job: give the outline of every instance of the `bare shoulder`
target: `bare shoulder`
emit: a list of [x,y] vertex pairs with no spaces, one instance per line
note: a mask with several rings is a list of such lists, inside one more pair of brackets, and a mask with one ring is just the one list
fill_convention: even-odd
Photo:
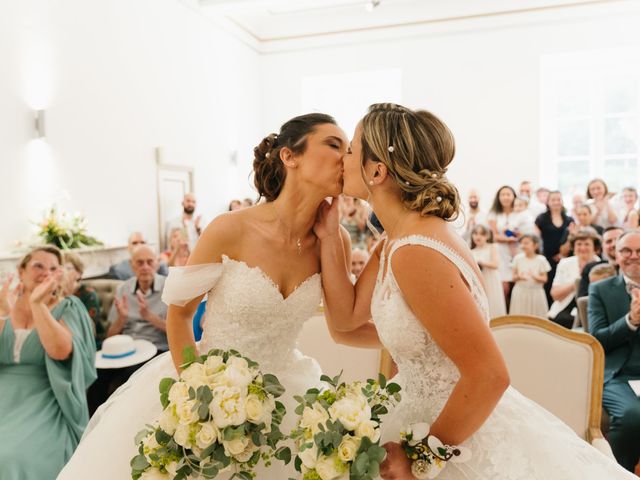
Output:
[[207,226],[198,240],[196,246],[189,259],[188,265],[205,263],[220,262],[222,255],[226,255],[233,256],[235,251],[239,246],[240,240],[243,236],[247,224],[250,220],[250,215],[244,210],[228,212],[215,217]]

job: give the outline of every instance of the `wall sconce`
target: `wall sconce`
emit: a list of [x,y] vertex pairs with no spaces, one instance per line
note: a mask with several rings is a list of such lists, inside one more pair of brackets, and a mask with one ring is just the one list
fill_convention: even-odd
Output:
[[34,110],[35,120],[35,129],[36,133],[35,138],[41,138],[45,137],[45,110]]

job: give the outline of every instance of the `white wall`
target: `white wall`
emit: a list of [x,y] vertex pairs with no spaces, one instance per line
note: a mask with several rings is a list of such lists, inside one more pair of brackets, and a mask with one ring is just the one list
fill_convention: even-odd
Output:
[[[46,0],[1,1],[0,6],[0,186],[0,252],[10,249],[15,241],[28,239],[34,228],[28,220],[38,220],[44,208],[54,202],[67,211],[82,211],[89,221],[90,233],[110,244],[123,244],[130,230],[141,229],[154,241],[157,234],[156,185],[154,147],[161,146],[165,163],[193,166],[200,211],[209,218],[224,210],[229,198],[252,194],[248,181],[253,147],[262,134],[258,118],[259,98],[259,55],[219,29],[191,7],[176,0],[67,0],[54,2]],[[33,142],[32,109],[46,108],[46,140]],[[231,165],[229,151],[238,150],[238,166]]]
[[448,175],[465,192],[472,187],[479,187],[484,208],[488,208],[497,187],[504,183],[516,184],[524,178],[539,182],[539,68],[541,55],[561,52],[640,45],[640,13],[624,10],[617,13],[607,5],[599,10],[575,8],[549,17],[508,16],[495,20],[477,21],[467,27],[458,23],[436,29],[425,28],[410,38],[387,38],[321,48],[304,48],[266,55],[262,58],[264,70],[279,69],[287,74],[265,76],[265,87],[269,94],[264,97],[265,124],[274,124],[302,111],[301,86],[305,77],[329,73],[337,74],[398,68],[402,70],[402,98],[407,106],[425,108],[437,114],[450,126],[457,140],[457,155]]

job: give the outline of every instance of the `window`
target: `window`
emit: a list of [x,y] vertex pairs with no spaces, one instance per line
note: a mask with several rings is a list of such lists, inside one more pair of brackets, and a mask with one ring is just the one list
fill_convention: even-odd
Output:
[[636,186],[640,178],[639,160],[640,156],[640,66],[636,60],[640,55],[640,48],[609,50],[543,56],[541,63],[541,184],[557,188],[567,195],[584,191],[590,178],[601,177],[606,181],[611,191],[618,192],[625,186]]

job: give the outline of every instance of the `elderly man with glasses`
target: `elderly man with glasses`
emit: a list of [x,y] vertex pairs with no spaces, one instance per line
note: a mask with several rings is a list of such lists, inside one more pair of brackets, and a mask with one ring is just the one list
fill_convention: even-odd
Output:
[[623,233],[618,239],[616,245],[616,259],[620,269],[620,275],[591,284],[589,288],[588,315],[590,333],[599,340],[605,350],[605,361],[603,405],[611,417],[611,424],[608,436],[614,455],[620,464],[628,470],[633,471],[640,458],[640,400],[628,382],[640,379],[640,229]]

